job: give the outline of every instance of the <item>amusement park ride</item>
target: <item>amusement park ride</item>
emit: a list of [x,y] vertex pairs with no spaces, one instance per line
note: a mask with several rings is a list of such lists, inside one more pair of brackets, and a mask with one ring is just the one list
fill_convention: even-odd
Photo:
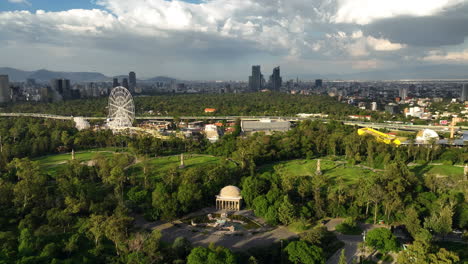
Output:
[[[368,127],[358,129],[358,133],[360,136],[369,135],[373,136],[377,141],[382,142],[388,144],[393,144],[398,146],[405,143],[403,139],[397,137],[397,136],[384,133]],[[439,136],[434,130],[428,129],[423,129],[417,133],[416,137],[416,141],[420,143],[426,144],[432,140],[439,141]],[[450,138],[448,142],[454,143],[455,138],[455,130],[458,123],[464,120],[460,118],[454,117],[449,127],[450,131]]]
[[395,136],[386,134],[371,128],[362,128],[358,130],[358,134],[362,136],[367,134],[372,136],[376,138],[377,141],[382,142],[388,144],[401,145],[401,141]]
[[127,128],[132,127],[135,119],[135,108],[132,95],[125,87],[120,86],[112,89],[109,98],[108,107],[109,111],[108,120],[108,126],[112,129],[123,129]]

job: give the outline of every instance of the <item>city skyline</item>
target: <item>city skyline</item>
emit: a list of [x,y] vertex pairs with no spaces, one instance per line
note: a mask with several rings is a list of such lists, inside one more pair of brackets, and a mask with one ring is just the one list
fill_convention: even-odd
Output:
[[33,0],[8,0],[0,3],[1,37],[2,48],[0,52],[4,66],[30,70],[45,68],[57,71],[97,71],[110,76],[127,73],[130,68],[143,77],[149,77],[155,74],[194,80],[244,80],[250,73],[250,65],[261,65],[265,72],[269,72],[278,65],[282,66],[282,76],[299,76],[316,75],[322,77],[331,74],[344,75],[362,72],[380,71],[394,74],[402,66],[417,69],[423,67],[429,74],[441,72],[431,68],[437,65],[449,65],[444,69],[447,74],[451,74],[451,67],[468,65],[468,47],[465,41],[468,31],[465,26],[468,22],[468,18],[464,15],[468,9],[467,1],[452,0],[446,1],[413,1],[409,3],[401,1],[306,1],[296,0],[286,2],[261,0],[228,2],[224,0],[198,1],[188,1],[139,0],[130,2],[121,0],[79,1],[72,2]]

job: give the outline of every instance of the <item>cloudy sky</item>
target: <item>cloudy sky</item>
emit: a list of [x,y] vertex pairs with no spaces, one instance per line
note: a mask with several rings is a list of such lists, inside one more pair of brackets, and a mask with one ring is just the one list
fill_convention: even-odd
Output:
[[285,76],[308,76],[386,70],[391,71],[407,65],[419,66],[445,64],[468,64],[468,43],[464,41],[468,34],[468,0],[456,0],[194,0],[188,1],[142,0],[0,0],[0,65],[29,70],[44,68],[63,71],[97,71],[109,75],[122,74],[134,69],[140,77],[163,75],[196,80],[204,79],[245,80],[250,73],[250,65],[260,64],[264,74],[270,74],[273,67],[279,64]]

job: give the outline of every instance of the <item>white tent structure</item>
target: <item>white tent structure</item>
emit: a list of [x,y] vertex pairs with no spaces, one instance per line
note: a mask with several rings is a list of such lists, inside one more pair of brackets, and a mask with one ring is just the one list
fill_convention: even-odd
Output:
[[436,142],[439,138],[439,135],[433,130],[429,129],[425,129],[420,131],[419,131],[416,136],[416,142],[427,143],[431,141],[432,140],[436,140]]

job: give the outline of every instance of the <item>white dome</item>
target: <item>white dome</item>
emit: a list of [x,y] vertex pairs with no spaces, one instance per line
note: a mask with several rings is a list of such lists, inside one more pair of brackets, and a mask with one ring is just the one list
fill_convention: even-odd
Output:
[[420,131],[419,131],[416,136],[416,141],[422,141],[426,142],[432,139],[439,139],[439,135],[433,130],[429,129],[425,129]]
[[238,187],[234,186],[227,186],[223,188],[222,188],[220,192],[219,196],[223,197],[236,198],[241,198],[241,191]]

